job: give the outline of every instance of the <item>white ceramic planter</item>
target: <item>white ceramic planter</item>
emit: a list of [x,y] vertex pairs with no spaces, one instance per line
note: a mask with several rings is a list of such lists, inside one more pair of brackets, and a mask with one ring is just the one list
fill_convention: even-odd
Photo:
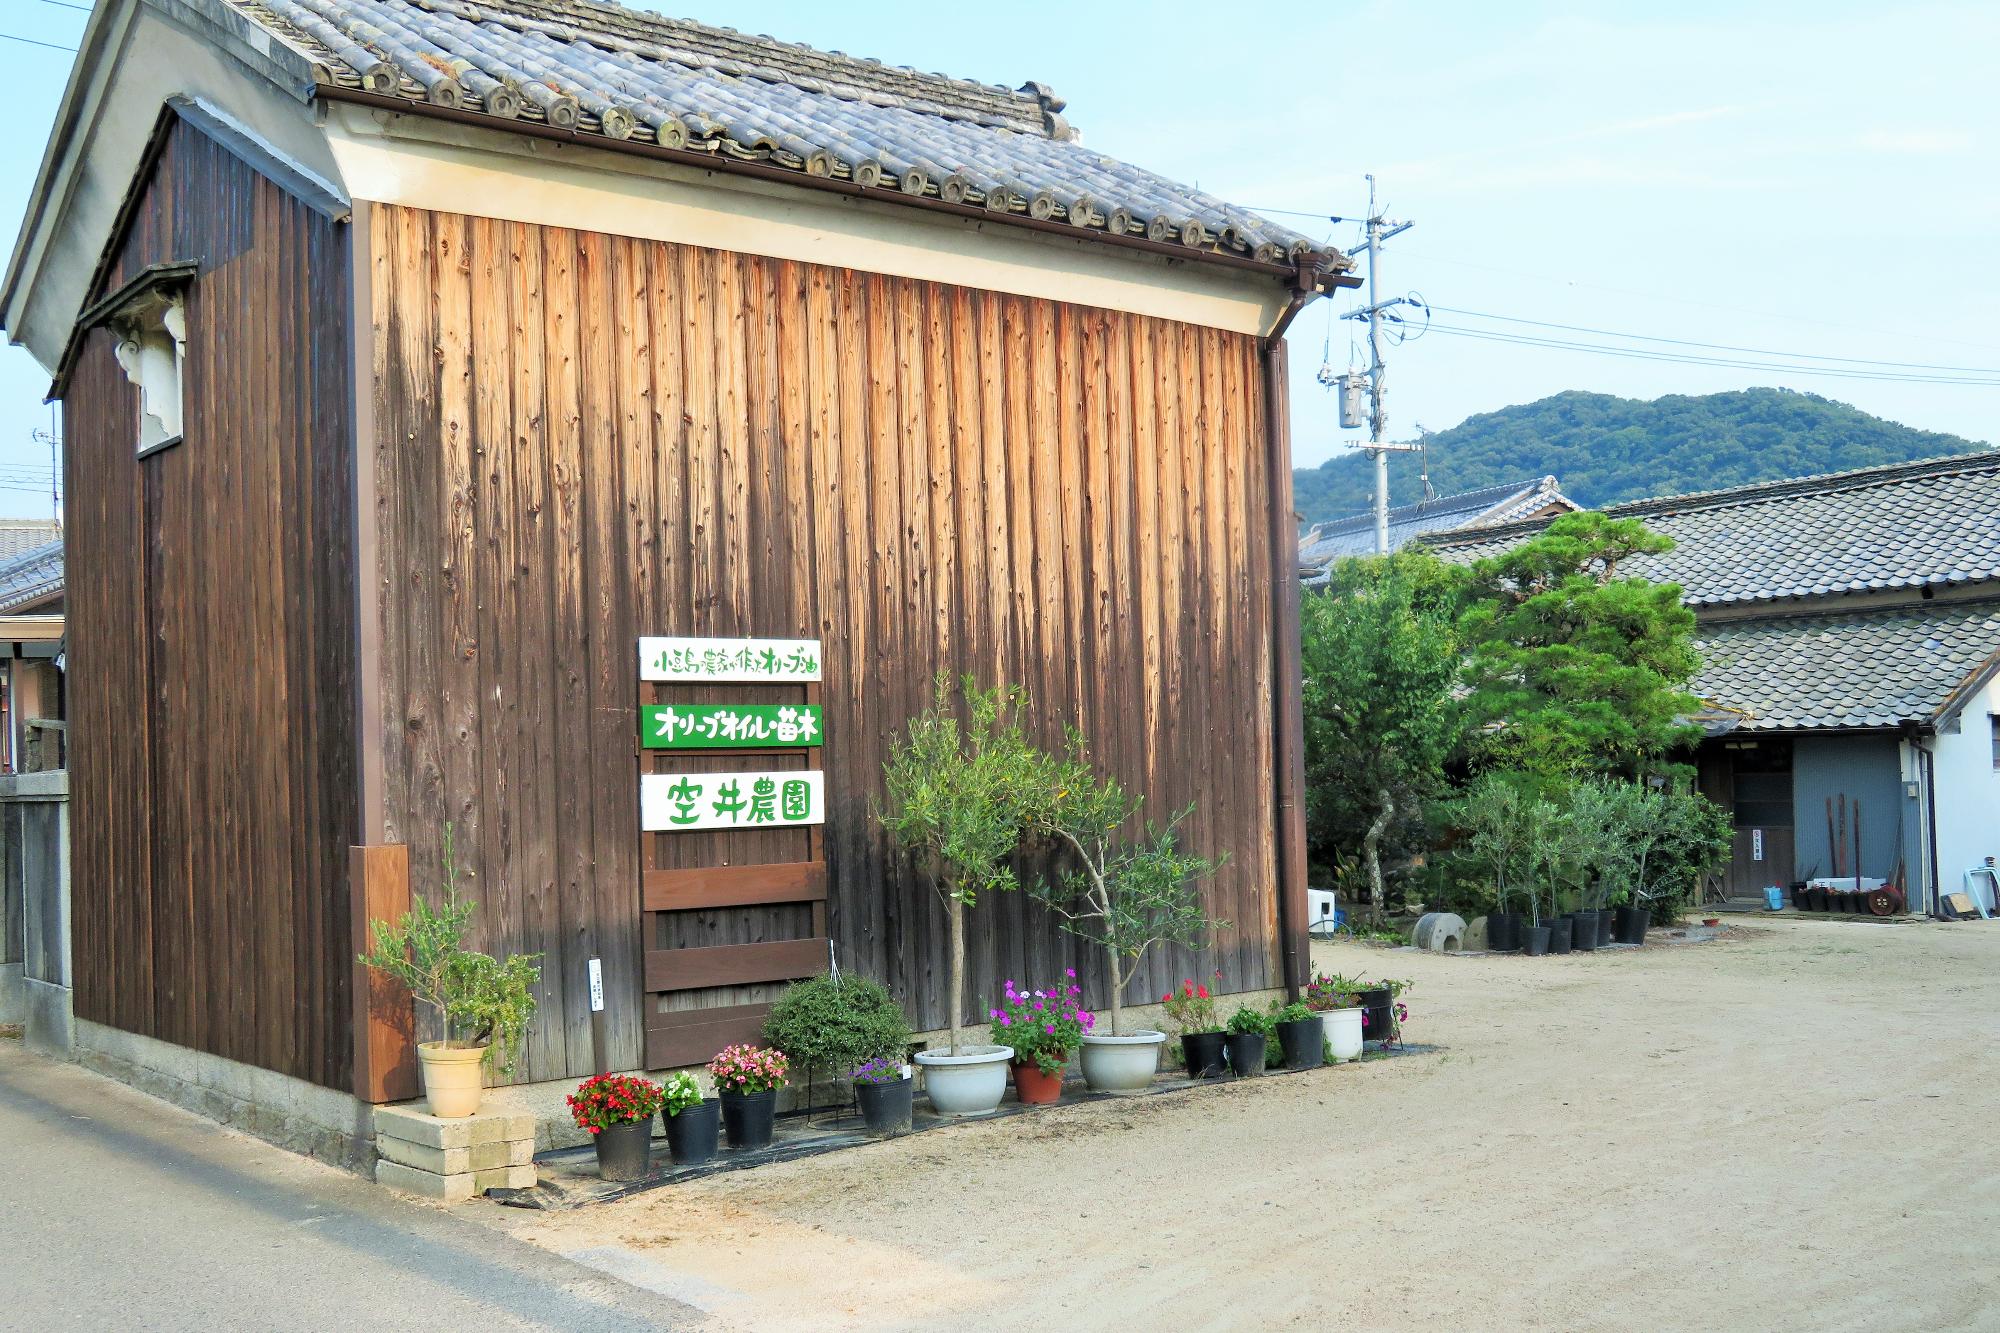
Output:
[[482,1101],[485,1047],[458,1047],[436,1042],[418,1044],[418,1054],[422,1079],[430,1114],[440,1118],[464,1118],[477,1112]]
[[1094,1092],[1132,1093],[1148,1090],[1158,1069],[1161,1049],[1165,1041],[1165,1033],[1148,1030],[1129,1035],[1087,1034],[1083,1037],[1080,1064],[1088,1086]]
[[1332,1059],[1336,1062],[1344,1062],[1358,1058],[1362,1054],[1364,1038],[1363,1009],[1357,1008],[1328,1010],[1322,1014],[1324,1034],[1332,1049]]
[[1013,1057],[1013,1047],[993,1045],[967,1045],[955,1056],[947,1050],[928,1050],[917,1054],[913,1059],[924,1071],[925,1089],[936,1111],[944,1115],[971,1115],[989,1113],[997,1107],[1006,1090],[1008,1066]]

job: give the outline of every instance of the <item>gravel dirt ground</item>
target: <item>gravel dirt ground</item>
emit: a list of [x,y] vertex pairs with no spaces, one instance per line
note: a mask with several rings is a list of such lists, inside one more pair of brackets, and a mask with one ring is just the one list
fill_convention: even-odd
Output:
[[1410,1038],[1445,1048],[1433,1054],[1135,1102],[1077,1106],[696,1182],[594,1209],[547,1215],[484,1207],[476,1212],[519,1236],[702,1309],[723,1329],[1030,1327],[1089,1329],[2000,1329],[2000,923],[1886,925],[1772,920],[1735,928],[1715,942],[1556,958],[1438,957],[1345,944],[1315,946],[1322,968],[1412,978]]

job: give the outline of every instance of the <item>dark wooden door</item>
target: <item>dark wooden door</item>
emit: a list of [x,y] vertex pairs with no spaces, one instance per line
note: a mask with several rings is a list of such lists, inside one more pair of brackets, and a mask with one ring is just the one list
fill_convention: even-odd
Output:
[[1729,897],[1760,900],[1767,885],[1787,886],[1793,877],[1795,860],[1792,749],[1789,738],[1780,737],[1726,742],[1724,752],[1728,760],[1730,801],[1734,828],[1732,860],[1728,879]]

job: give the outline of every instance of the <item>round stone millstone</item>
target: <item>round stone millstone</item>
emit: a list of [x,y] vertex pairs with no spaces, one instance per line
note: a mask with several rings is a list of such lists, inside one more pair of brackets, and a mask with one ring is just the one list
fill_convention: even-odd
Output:
[[1464,947],[1466,924],[1463,918],[1453,913],[1431,912],[1420,918],[1413,932],[1412,941],[1415,947],[1433,952],[1458,952]]

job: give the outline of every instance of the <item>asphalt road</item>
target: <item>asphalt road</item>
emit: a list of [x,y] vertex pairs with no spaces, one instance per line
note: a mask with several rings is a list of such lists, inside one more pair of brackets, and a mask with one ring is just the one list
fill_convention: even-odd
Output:
[[414,1203],[348,1174],[286,1153],[101,1077],[28,1054],[16,1040],[0,1040],[0,1329],[40,1330],[70,1327],[168,1329],[588,1329],[687,1328],[702,1322],[699,1313],[428,1205]]

